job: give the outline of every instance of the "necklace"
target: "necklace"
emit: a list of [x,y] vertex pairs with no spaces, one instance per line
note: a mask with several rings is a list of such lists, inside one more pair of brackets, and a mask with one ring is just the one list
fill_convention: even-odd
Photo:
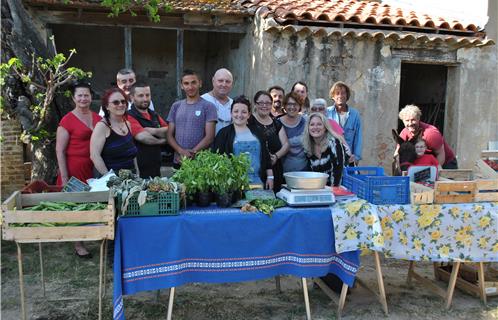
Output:
[[[122,123],[125,123],[124,122],[114,125],[111,124],[111,127],[118,131],[121,135],[125,135],[127,133],[127,129],[126,131],[124,127],[123,129]],[[126,124],[125,125],[126,127]]]

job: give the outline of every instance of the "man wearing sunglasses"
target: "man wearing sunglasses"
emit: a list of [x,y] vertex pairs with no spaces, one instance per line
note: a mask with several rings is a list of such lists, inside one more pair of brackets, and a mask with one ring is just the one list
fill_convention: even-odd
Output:
[[129,93],[132,103],[128,113],[128,120],[131,126],[131,131],[134,136],[138,150],[137,159],[140,175],[142,178],[146,178],[160,176],[161,157],[162,145],[166,144],[166,138],[168,127],[167,123],[154,111],[149,108],[151,100],[151,93],[150,86],[145,83],[140,83],[136,82],[129,88]]

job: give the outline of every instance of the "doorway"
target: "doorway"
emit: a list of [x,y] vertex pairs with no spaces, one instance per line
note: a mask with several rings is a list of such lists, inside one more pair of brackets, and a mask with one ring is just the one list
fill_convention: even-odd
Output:
[[[407,63],[402,63],[401,70],[399,109],[400,110],[407,105],[412,104],[417,105],[422,111],[421,121],[436,126],[443,134],[444,126],[446,99],[447,78],[448,68],[442,65]],[[398,133],[404,128],[402,121],[398,119]]]

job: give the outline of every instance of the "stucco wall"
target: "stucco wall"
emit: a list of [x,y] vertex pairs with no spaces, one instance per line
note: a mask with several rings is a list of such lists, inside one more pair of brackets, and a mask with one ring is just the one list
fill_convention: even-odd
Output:
[[458,117],[456,121],[457,125],[453,127],[450,133],[453,137],[457,136],[456,147],[460,168],[471,168],[483,149],[487,149],[489,140],[498,140],[498,121],[497,94],[496,90],[497,84],[498,64],[496,46],[488,46],[481,48],[458,49],[457,58],[459,64],[459,78],[454,87],[455,110],[457,111]]
[[488,141],[497,121],[496,98],[492,93],[496,85],[496,50],[492,47],[458,49],[440,44],[429,45],[395,42],[391,40],[380,40],[334,35],[330,36],[325,32],[314,34],[309,32],[273,31],[264,31],[268,26],[266,21],[256,18],[253,31],[246,40],[251,43],[250,48],[251,55],[247,72],[249,80],[245,91],[250,94],[275,84],[283,86],[288,92],[295,81],[302,80],[308,84],[310,91],[310,98],[323,97],[332,103],[327,93],[334,82],[340,80],[351,86],[353,92],[349,104],[360,111],[363,123],[363,160],[360,165],[370,165],[383,166],[389,173],[394,145],[391,136],[391,129],[397,127],[397,119],[399,104],[401,62],[433,63],[451,66],[448,75],[447,102],[447,116],[445,128],[441,130],[450,143],[456,150],[462,168],[471,168],[481,149]]

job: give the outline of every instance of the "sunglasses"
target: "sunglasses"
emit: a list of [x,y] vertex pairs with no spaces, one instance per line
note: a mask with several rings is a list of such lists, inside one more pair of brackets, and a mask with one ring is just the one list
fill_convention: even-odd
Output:
[[115,106],[118,106],[122,104],[122,105],[126,105],[127,103],[127,101],[125,100],[116,100],[109,102]]

